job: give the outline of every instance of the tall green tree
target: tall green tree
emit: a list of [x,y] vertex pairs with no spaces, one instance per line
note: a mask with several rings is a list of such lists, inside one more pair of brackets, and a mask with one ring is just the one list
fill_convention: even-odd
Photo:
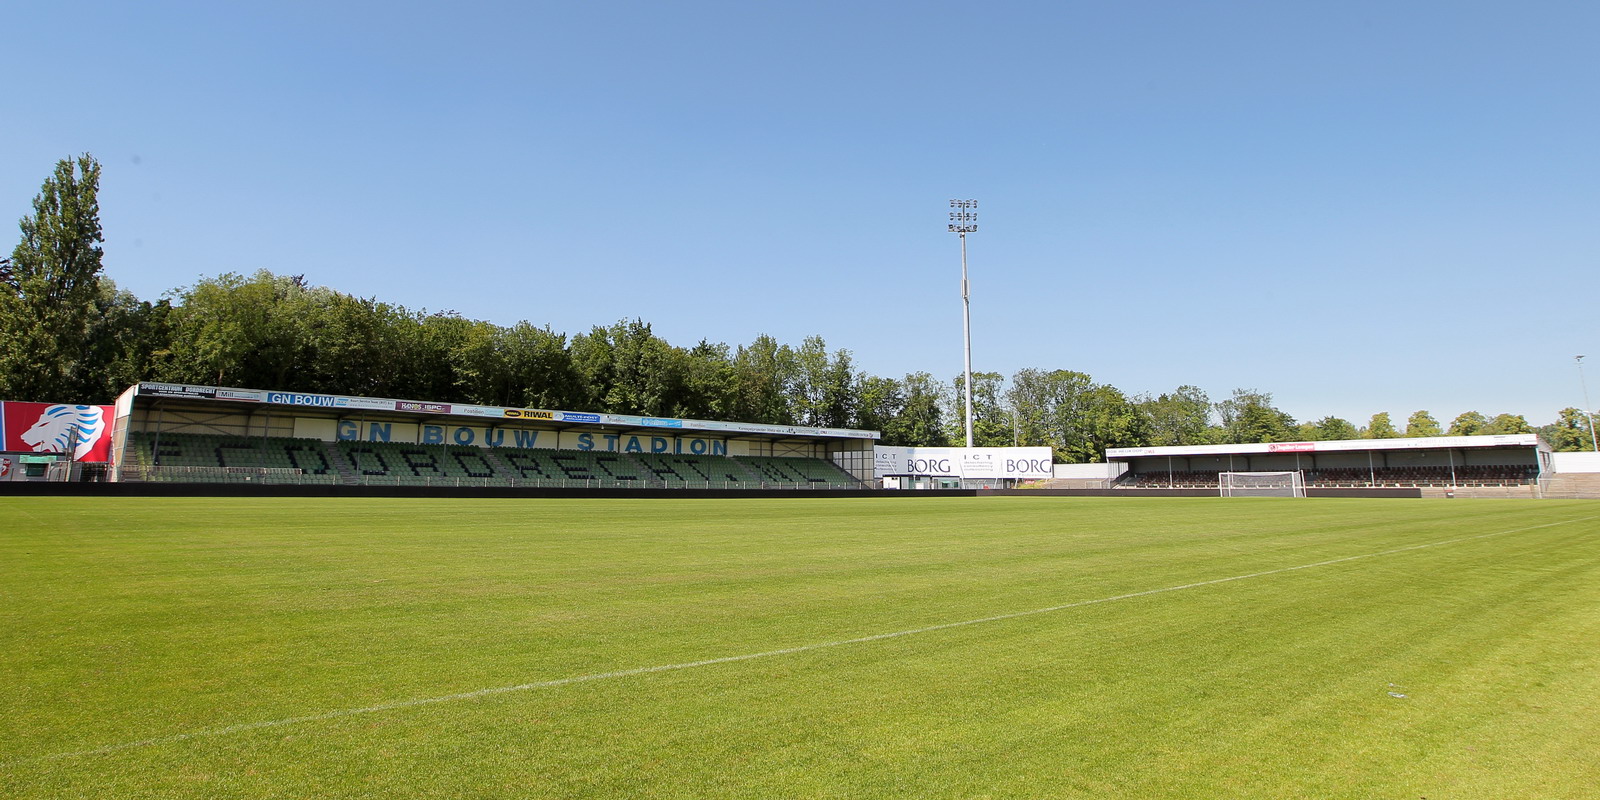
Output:
[[472,320],[466,328],[463,336],[450,351],[450,358],[455,379],[463,396],[474,402],[495,405],[513,405],[511,398],[513,387],[503,348],[502,329],[488,322]]
[[1457,416],[1452,422],[1448,431],[1450,435],[1461,436],[1478,435],[1488,423],[1487,419],[1482,413],[1475,411],[1467,411]]
[[1531,426],[1522,415],[1515,415],[1508,413],[1501,413],[1490,420],[1478,433],[1488,435],[1524,434],[1534,432]]
[[468,397],[456,358],[462,348],[467,347],[476,329],[476,322],[465,318],[452,311],[425,312],[406,314],[396,319],[407,354],[399,384],[404,387],[394,393],[401,397],[444,402],[465,402]]
[[906,400],[902,384],[899,380],[861,373],[856,378],[858,393],[854,416],[848,427],[869,430],[876,430],[884,433],[883,444],[899,444],[888,442],[888,428],[892,422],[904,409]]
[[1295,439],[1298,431],[1291,416],[1273,406],[1271,394],[1252,389],[1235,389],[1231,398],[1217,403],[1217,412],[1222,421],[1221,435],[1225,443],[1253,443],[1290,441]]
[[1556,422],[1539,428],[1538,433],[1555,451],[1562,452],[1588,451],[1592,449],[1591,426],[1596,421],[1574,406],[1560,410]]
[[1086,429],[1091,394],[1095,387],[1093,379],[1087,374],[1069,370],[1043,370],[1024,368],[1013,374],[1007,400],[1016,414],[1017,442],[1024,446],[1050,446],[1060,459],[1077,460],[1075,454],[1090,451]]
[[72,399],[94,402],[109,402],[130,385],[140,381],[168,378],[171,333],[169,325],[171,306],[165,298],[154,303],[139,300],[132,293],[118,289],[110,279],[102,277],[95,312],[91,316],[85,351],[87,363],[94,366],[79,375],[79,389]]
[[80,399],[76,394],[100,381],[87,372],[104,365],[89,362],[90,327],[100,293],[99,280],[103,265],[103,238],[97,194],[102,167],[91,155],[60,160],[32,203],[33,213],[20,219],[21,239],[13,251],[0,294],[0,396],[13,399],[59,401]]
[[830,355],[823,337],[814,335],[805,339],[795,353],[795,372],[793,388],[793,407],[799,424],[827,427],[841,427],[847,424],[852,416],[855,399],[856,381],[851,354],[848,350],[841,349]]
[[[313,338],[309,329],[327,322],[318,312],[326,297],[313,297],[302,276],[278,276],[262,269],[249,278],[233,273],[202,280],[178,293],[171,318],[173,378],[184,382],[217,385],[329,391],[308,368]],[[323,288],[314,293],[326,296],[332,293]]]
[[1351,440],[1360,438],[1360,431],[1355,425],[1347,420],[1330,415],[1314,422],[1303,423],[1299,427],[1301,439],[1312,441],[1330,441]]
[[287,305],[280,313],[298,316],[298,325],[292,318],[278,321],[284,335],[298,337],[298,342],[284,344],[285,349],[296,354],[296,367],[315,377],[314,384],[294,387],[345,394],[388,397],[415,397],[403,378],[409,356],[405,335],[408,312],[401,308],[370,298],[360,298],[323,288],[307,291],[297,302]]
[[1086,399],[1082,429],[1082,447],[1059,454],[1060,460],[1076,463],[1096,463],[1105,461],[1105,451],[1109,448],[1139,446],[1147,442],[1148,433],[1144,418],[1133,403],[1121,391],[1110,385],[1096,384]]
[[[973,446],[1008,446],[1013,439],[1012,418],[1002,399],[1004,376],[996,372],[974,372],[972,398]],[[949,412],[946,416],[950,429],[947,433],[950,441],[965,445],[965,374],[955,376],[944,394]]]
[[735,393],[734,420],[770,424],[793,424],[795,420],[792,402],[796,368],[794,350],[787,345],[781,345],[770,335],[762,334],[748,345],[742,345],[736,350],[733,360],[733,378]]
[[1400,434],[1393,424],[1389,412],[1378,412],[1371,417],[1368,424],[1362,431],[1363,438],[1372,439],[1385,439],[1400,438]]
[[1050,445],[1056,459],[1069,463],[1087,463],[1103,461],[1107,447],[1134,446],[1148,442],[1148,421],[1137,405],[1115,387],[1095,383],[1088,374],[1067,370],[1043,371],[1023,368],[1014,375],[1007,397],[1017,416],[1018,442],[1026,446]]
[[1444,435],[1437,420],[1425,410],[1420,410],[1411,414],[1407,422],[1405,437],[1410,438],[1434,437]]
[[1157,446],[1171,446],[1209,443],[1212,438],[1212,404],[1205,392],[1196,386],[1184,385],[1169,393],[1162,394],[1155,398],[1144,397],[1135,402],[1144,418],[1149,444]]
[[684,377],[677,369],[682,363],[674,357],[673,347],[654,334],[651,325],[638,319],[619,323],[611,328],[612,347],[611,384],[602,410],[625,414],[664,415],[677,405],[682,389]]
[[636,319],[620,321],[608,327],[595,327],[588,333],[574,337],[571,350],[572,370],[586,387],[585,395],[590,409],[621,414],[664,415],[684,405],[686,360],[669,344],[655,335],[650,324]]
[[685,389],[684,401],[673,415],[686,418],[714,420],[732,420],[736,417],[737,398],[732,359],[728,345],[721,343],[712,343],[703,339],[692,348],[683,352]]
[[908,373],[900,383],[903,394],[903,403],[899,411],[882,431],[884,444],[914,446],[947,446],[951,444],[944,418],[944,406],[940,384],[928,372]]

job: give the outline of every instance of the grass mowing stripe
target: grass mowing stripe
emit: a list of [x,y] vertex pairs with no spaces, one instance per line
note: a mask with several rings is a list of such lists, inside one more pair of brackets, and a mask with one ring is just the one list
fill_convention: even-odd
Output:
[[617,678],[630,677],[783,656],[857,644],[863,644],[1038,615],[1286,573],[1599,519],[1600,516],[1590,516],[1418,544],[1291,566],[1008,613],[867,636],[687,662],[603,672],[437,696],[222,727],[122,743],[97,748],[46,755],[0,763],[0,767],[84,757],[265,729],[432,705]]

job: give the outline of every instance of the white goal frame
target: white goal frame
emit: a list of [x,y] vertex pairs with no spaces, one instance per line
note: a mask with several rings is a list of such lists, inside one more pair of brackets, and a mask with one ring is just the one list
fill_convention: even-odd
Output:
[[1276,471],[1274,472],[1222,472],[1217,475],[1220,497],[1306,497],[1303,471]]

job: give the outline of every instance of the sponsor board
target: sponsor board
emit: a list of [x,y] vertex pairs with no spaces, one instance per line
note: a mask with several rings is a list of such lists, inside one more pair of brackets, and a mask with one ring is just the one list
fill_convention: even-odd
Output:
[[328,408],[346,407],[348,402],[347,398],[325,395],[279,392],[267,392],[266,397],[266,402],[274,404]]
[[353,409],[394,411],[395,401],[372,398],[357,398],[319,394],[269,391],[265,393],[264,401],[273,404],[334,409]]
[[216,387],[198,386],[179,384],[141,382],[139,386],[139,394],[167,397],[185,397],[214,398],[216,394]]
[[398,411],[419,412],[443,414],[450,414],[452,408],[450,404],[431,403],[410,401],[395,401],[394,410]]
[[394,411],[393,400],[355,397],[338,397],[341,408],[383,411]]
[[646,426],[670,428],[682,428],[684,424],[683,420],[662,418],[646,417],[642,419],[642,424]]
[[503,414],[506,418],[550,421],[554,421],[556,417],[554,412],[541,410],[519,409],[504,409]]
[[1316,450],[1316,445],[1312,442],[1295,442],[1291,443],[1268,443],[1268,453],[1287,452],[1311,452]]
[[498,418],[503,416],[504,408],[498,407],[470,406],[456,405],[450,413],[457,415],[488,417],[493,417]]
[[1001,464],[995,453],[983,451],[961,453],[960,458],[960,474],[966,478],[985,478],[1000,477],[1000,470]]
[[252,402],[262,402],[264,393],[260,391],[152,382],[141,382],[138,386],[138,395],[145,396],[211,399]]
[[1134,448],[1107,448],[1106,453],[1108,458],[1124,458],[1138,456],[1157,455],[1158,453],[1154,448],[1146,447],[1138,447]]
[[96,462],[109,462],[115,411],[114,406],[103,406],[8,402],[3,404],[0,420],[4,436],[0,450],[42,453],[70,453],[73,460]]
[[601,422],[600,415],[588,413],[568,412],[561,412],[560,419],[566,422],[571,422],[597,424]]
[[1049,447],[924,448],[879,446],[874,448],[874,473],[876,477],[906,476],[960,478],[973,480],[1002,479],[1040,480],[1053,477],[1052,453]]

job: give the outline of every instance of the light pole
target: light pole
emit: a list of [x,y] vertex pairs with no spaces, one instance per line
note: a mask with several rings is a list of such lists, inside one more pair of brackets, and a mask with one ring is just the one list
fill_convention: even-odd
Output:
[[1584,405],[1583,414],[1590,428],[1592,449],[1596,452],[1600,452],[1600,441],[1596,437],[1594,419],[1589,402],[1589,398],[1582,368],[1582,360],[1585,355],[1576,355],[1575,359],[1580,377],[1580,383],[1583,389],[1584,399]]
[[977,231],[977,200],[951,200],[948,231],[958,233],[961,241],[962,274],[961,291],[963,306],[963,331],[965,347],[964,387],[965,391],[965,431],[966,447],[974,447],[973,424],[972,375],[970,333],[970,307],[969,286],[967,274],[966,235]]

